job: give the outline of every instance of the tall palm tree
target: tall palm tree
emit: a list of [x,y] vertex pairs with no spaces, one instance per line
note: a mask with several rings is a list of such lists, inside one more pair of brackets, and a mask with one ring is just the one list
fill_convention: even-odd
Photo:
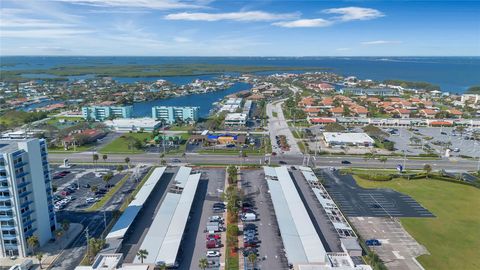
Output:
[[257,259],[257,255],[253,252],[251,252],[248,256],[248,260],[252,265],[252,270],[254,267],[254,265]]
[[106,163],[106,162],[108,158],[109,157],[105,154],[103,154],[102,157],[104,163]]
[[96,170],[96,165],[99,159],[99,155],[97,154],[93,154],[92,156],[93,162],[95,164],[95,168]]
[[140,249],[137,253],[137,258],[141,261],[142,265],[145,258],[146,259],[149,253],[148,252],[146,249]]
[[43,258],[43,253],[39,252],[37,253],[35,254],[37,255],[35,255],[39,263],[39,266],[41,270],[42,268],[42,262],[41,262]]
[[426,174],[426,177],[428,180],[429,176],[429,175],[432,170],[432,169],[431,165],[427,164],[425,164],[423,168],[423,170],[424,170]]
[[130,158],[129,157],[125,157],[125,162],[127,165],[130,170]]
[[113,174],[110,172],[106,174],[105,174],[102,178],[104,182],[105,182],[107,186],[109,185],[109,181],[113,178]]
[[61,224],[62,230],[66,233],[67,239],[68,237],[68,233],[67,233],[70,227],[70,221],[66,219],[64,219]]
[[29,247],[30,248],[32,253],[35,253],[35,249],[39,246],[39,241],[38,236],[34,235],[31,236],[27,238],[27,243]]
[[208,266],[208,260],[205,258],[201,258],[199,261],[199,265],[198,265],[200,269],[205,270]]

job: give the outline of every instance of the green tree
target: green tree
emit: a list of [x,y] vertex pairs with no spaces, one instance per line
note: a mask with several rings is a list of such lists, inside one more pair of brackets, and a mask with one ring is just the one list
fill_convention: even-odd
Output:
[[324,130],[327,132],[343,132],[347,129],[342,125],[337,123],[330,123],[326,125],[325,124]]
[[101,239],[91,238],[89,238],[87,243],[88,249],[88,256],[90,261],[92,261],[95,257],[103,248],[105,244],[105,240]]
[[423,171],[424,170],[426,174],[426,177],[428,180],[429,176],[429,175],[432,170],[432,169],[431,165],[427,164],[426,163],[423,167]]
[[130,158],[129,157],[125,157],[125,162],[127,165],[130,170]]
[[109,157],[105,154],[104,153],[102,157],[104,164],[108,158]]
[[386,163],[388,160],[388,158],[384,156],[383,156],[379,158],[379,161],[383,163],[385,165],[383,166],[384,168]]
[[116,169],[119,173],[123,171],[124,169],[123,165],[118,165],[117,164]]
[[93,185],[93,187],[92,185],[90,189],[93,194],[98,191],[98,186],[97,185]]
[[113,173],[111,172],[106,173],[108,174],[103,175],[102,179],[104,179],[102,180],[106,183],[107,187],[109,185],[109,181],[113,178]]
[[43,258],[44,254],[40,252],[39,252],[37,253],[36,253],[35,257],[36,257],[39,263],[39,266],[41,270],[42,268],[42,262],[41,262]]
[[141,261],[142,265],[145,258],[146,259],[149,253],[148,252],[146,249],[140,249],[137,253],[137,258]]
[[199,260],[199,264],[198,267],[203,270],[205,270],[208,266],[208,260],[206,258],[202,258]]
[[62,219],[61,225],[62,229],[66,234],[67,239],[68,237],[68,232],[70,228],[70,221],[66,219],[65,219],[63,221]]
[[35,249],[39,246],[39,241],[38,236],[34,235],[33,235],[27,238],[27,244],[29,247],[32,253],[35,253]]
[[257,259],[257,255],[253,252],[251,252],[248,256],[248,260],[252,265],[252,269],[254,269],[255,263]]

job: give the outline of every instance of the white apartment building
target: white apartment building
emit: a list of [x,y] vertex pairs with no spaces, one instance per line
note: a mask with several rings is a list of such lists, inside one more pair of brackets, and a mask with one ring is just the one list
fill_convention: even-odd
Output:
[[40,247],[53,238],[53,232],[56,228],[56,218],[53,206],[52,190],[50,170],[47,155],[46,142],[41,139],[27,139],[23,140],[0,140],[0,257],[20,256],[25,258],[30,252],[27,242],[28,238],[33,235],[37,235]]

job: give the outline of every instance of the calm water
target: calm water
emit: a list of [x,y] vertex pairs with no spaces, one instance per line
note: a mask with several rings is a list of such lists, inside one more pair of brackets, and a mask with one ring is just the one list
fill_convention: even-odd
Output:
[[[356,76],[362,79],[372,79],[376,80],[395,79],[414,81],[423,81],[441,85],[441,90],[460,93],[471,86],[480,84],[480,57],[303,57],[299,58],[287,57],[0,57],[0,63],[5,65],[0,70],[43,69],[59,66],[72,65],[99,65],[140,64],[149,65],[169,63],[200,63],[246,65],[277,66],[298,66],[300,71],[302,66],[326,67],[337,73],[347,76]],[[173,83],[190,83],[194,78],[184,77],[168,77]],[[140,79],[155,80],[160,78],[116,78],[120,81],[127,82],[133,82]]]
[[135,103],[133,106],[134,112],[135,117],[147,116],[151,116],[151,108],[154,106],[200,106],[199,117],[204,117],[208,116],[209,112],[212,108],[212,103],[220,100],[227,95],[235,93],[244,90],[250,89],[251,85],[244,83],[236,83],[228,89],[202,94],[196,94],[185,96],[167,99],[162,99]]

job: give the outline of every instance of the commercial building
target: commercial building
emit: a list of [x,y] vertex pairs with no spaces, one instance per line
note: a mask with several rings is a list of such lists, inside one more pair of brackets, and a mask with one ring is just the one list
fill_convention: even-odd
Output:
[[349,94],[357,96],[361,96],[365,95],[370,96],[399,96],[399,92],[397,89],[385,88],[342,88],[339,93],[345,94]]
[[142,131],[151,132],[157,129],[161,126],[161,122],[153,118],[144,117],[146,118],[136,118],[116,119],[104,121],[104,124],[108,127],[118,132],[129,132]]
[[326,144],[328,147],[343,146],[355,146],[372,147],[375,141],[371,137],[365,133],[350,133],[328,132],[323,132],[323,136]]
[[133,114],[133,106],[91,106],[89,107],[82,107],[82,114],[83,118],[98,121],[102,121],[107,119],[118,118],[131,118]]
[[51,178],[47,156],[46,141],[37,139],[27,139],[25,140],[0,140],[0,257],[18,256],[23,257],[28,256],[29,250],[26,239],[34,235],[38,237],[39,245],[43,245],[53,238],[53,232],[56,228],[56,218],[53,206]]
[[199,107],[187,107],[165,106],[153,106],[152,109],[152,118],[162,121],[166,123],[170,124],[174,123],[178,121],[187,122],[194,122],[198,121],[199,113]]
[[226,115],[224,122],[225,126],[245,126],[247,121],[247,114],[243,113],[230,113]]
[[224,111],[234,113],[232,112],[236,112],[240,107],[242,102],[242,98],[231,98],[227,99],[222,107],[221,106],[220,112]]

